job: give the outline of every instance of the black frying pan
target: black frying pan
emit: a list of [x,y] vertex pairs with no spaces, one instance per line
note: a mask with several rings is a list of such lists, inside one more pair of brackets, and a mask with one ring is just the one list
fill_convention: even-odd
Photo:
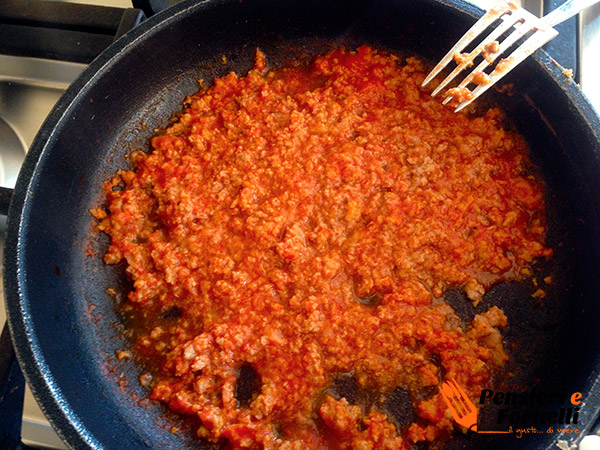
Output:
[[[107,245],[107,237],[95,235],[88,208],[103,201],[99,188],[103,180],[125,165],[127,150],[145,145],[154,128],[165,124],[187,94],[195,92],[198,78],[209,80],[233,70],[244,74],[251,66],[255,47],[263,49],[272,65],[326,51],[334,46],[365,43],[435,62],[482,12],[464,1],[410,0],[212,0],[182,3],[140,25],[97,58],[65,94],[42,127],[21,171],[9,212],[4,279],[10,329],[21,366],[35,397],[65,442],[75,448],[199,448],[185,433],[172,435],[161,405],[138,401],[147,394],[136,381],[141,370],[131,361],[116,362],[114,352],[128,345],[120,333],[120,319],[105,288],[119,286],[124,292],[128,286],[122,269],[103,265],[100,258]],[[498,284],[485,298],[483,310],[496,303],[505,309],[510,324],[504,335],[512,358],[509,369],[514,374],[499,381],[508,389],[516,386],[583,393],[579,422],[582,433],[592,425],[600,405],[600,338],[597,332],[600,315],[599,283],[600,269],[600,123],[589,103],[544,52],[539,52],[507,77],[514,94],[489,93],[485,101],[500,105],[531,145],[532,158],[546,179],[549,229],[548,242],[556,251],[552,261],[535,265],[536,275],[552,274],[555,280],[544,302],[531,301],[532,282]],[[522,437],[458,436],[446,445],[459,448],[555,448],[559,440],[574,444],[582,435],[535,434]],[[458,289],[446,294],[446,298],[467,321],[475,312]],[[122,389],[115,381],[121,376],[130,386]],[[97,256],[89,256],[88,249],[98,250]]]

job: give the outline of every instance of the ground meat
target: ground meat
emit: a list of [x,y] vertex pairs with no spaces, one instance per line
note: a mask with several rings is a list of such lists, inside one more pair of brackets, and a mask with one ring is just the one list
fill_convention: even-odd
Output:
[[[437,387],[447,378],[454,378],[474,400],[508,358],[498,329],[506,326],[506,317],[497,307],[475,317],[464,329],[454,311],[440,299],[445,289],[461,287],[477,302],[492,283],[514,278],[533,260],[553,254],[545,245],[543,183],[528,170],[527,146],[521,137],[503,128],[500,111],[493,109],[479,119],[453,113],[418,87],[425,77],[420,62],[409,57],[404,65],[397,56],[362,47],[355,51],[339,49],[318,57],[309,65],[268,70],[260,52],[256,67],[244,77],[230,74],[185,100],[185,108],[173,125],[153,137],[149,153],[135,152],[132,171],[122,171],[105,185],[107,208],[91,210],[112,242],[103,259],[111,265],[125,259],[133,287],[123,310],[138,322],[133,353],[146,366],[153,399],[166,403],[172,411],[198,419],[198,435],[215,442],[224,438],[235,448],[319,449],[326,447],[368,449],[400,449],[448,435],[455,427]],[[359,407],[325,393],[339,374],[352,374],[360,390],[388,395],[401,386],[411,397],[416,420],[399,429],[377,403]],[[236,398],[241,367],[253,373],[256,391],[246,394],[248,404],[241,405]],[[434,394],[424,399],[415,393],[433,387]]]

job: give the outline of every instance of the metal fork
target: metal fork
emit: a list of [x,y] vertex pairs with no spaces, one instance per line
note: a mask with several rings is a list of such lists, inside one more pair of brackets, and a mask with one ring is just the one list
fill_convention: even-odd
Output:
[[[512,2],[507,2],[492,8],[473,25],[434,68],[421,85],[426,85],[448,65],[453,59],[457,66],[440,84],[432,93],[433,97],[441,91],[466,68],[472,66],[475,58],[481,55],[483,60],[462,80],[458,86],[447,91],[444,105],[454,98],[460,101],[454,112],[459,111],[468,105],[536,50],[559,34],[553,27],[592,5],[598,3],[600,0],[568,0],[559,8],[540,19]],[[470,43],[495,22],[500,22],[470,53],[462,53]],[[513,45],[529,33],[533,33],[527,39],[507,56],[502,59],[492,68],[492,64]],[[471,91],[467,86],[472,83],[477,86]],[[488,74],[484,71],[489,68],[493,69]],[[503,41],[498,40],[504,36]]]

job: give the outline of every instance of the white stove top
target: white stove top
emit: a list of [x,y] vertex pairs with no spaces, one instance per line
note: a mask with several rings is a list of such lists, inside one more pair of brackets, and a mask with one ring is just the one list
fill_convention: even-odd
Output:
[[[3,169],[21,163],[25,151],[31,144],[39,127],[65,89],[86,66],[81,64],[13,57],[0,55],[0,129],[5,121],[18,130],[17,141],[21,150],[4,152],[6,144],[0,143],[0,186],[14,187],[15,177]],[[600,4],[583,12],[581,18],[582,35],[581,64],[581,86],[585,94],[598,111],[600,111],[600,43]],[[31,445],[40,445],[50,448],[66,448],[51,428],[36,403],[31,393],[27,389],[22,432],[24,443]],[[106,6],[131,7],[131,0],[70,0],[74,3],[96,4]],[[542,0],[522,0],[516,2],[539,15],[541,9]],[[581,445],[581,450],[600,450],[600,437],[596,441],[586,438],[585,443]],[[5,322],[4,309],[0,304],[0,325]],[[477,4],[489,4],[489,0],[471,0]],[[0,279],[0,303],[2,303],[3,291]],[[10,89],[10,96],[4,95]],[[3,225],[0,221],[0,227],[3,231]]]

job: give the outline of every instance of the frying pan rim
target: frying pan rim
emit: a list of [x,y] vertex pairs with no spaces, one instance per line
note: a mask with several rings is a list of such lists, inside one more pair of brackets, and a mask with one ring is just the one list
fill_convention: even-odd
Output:
[[102,448],[101,444],[91,436],[75,413],[64,400],[60,387],[55,384],[53,375],[49,372],[47,362],[41,351],[28,308],[29,299],[23,296],[23,288],[26,283],[19,256],[22,252],[24,237],[28,228],[24,217],[29,208],[28,195],[37,180],[35,174],[38,167],[51,150],[54,137],[71,110],[99,78],[125,57],[129,49],[135,47],[136,43],[167,26],[181,15],[193,9],[216,3],[223,3],[228,0],[200,0],[180,3],[144,21],[112,44],[97,57],[90,64],[65,91],[41,126],[27,154],[16,182],[7,217],[6,236],[3,270],[7,323],[9,328],[14,349],[24,377],[41,409],[60,438],[71,448]]
[[[37,167],[51,154],[53,141],[71,111],[95,82],[127,55],[137,44],[185,14],[193,14],[204,8],[218,8],[220,4],[231,3],[236,0],[203,0],[179,3],[142,23],[113,44],[92,62],[66,91],[51,112],[40,129],[25,160],[16,184],[8,215],[6,244],[4,259],[4,285],[6,300],[7,319],[17,357],[24,375],[41,408],[63,441],[72,447],[84,447],[101,448],[101,443],[97,441],[80,421],[76,414],[64,400],[60,386],[57,386],[44,355],[40,348],[29,310],[30,301],[24,293],[26,281],[21,261],[28,226],[26,219],[30,206],[28,193],[35,188]],[[557,84],[578,116],[583,120],[595,139],[600,143],[600,119],[591,104],[574,82],[561,82],[562,70],[554,64],[552,58],[542,50],[532,56],[541,69],[550,73],[550,79]],[[432,3],[454,9],[475,18],[483,11],[470,3],[460,0],[450,3],[444,0],[427,0]],[[589,392],[596,399],[600,398],[600,380],[596,380]]]

